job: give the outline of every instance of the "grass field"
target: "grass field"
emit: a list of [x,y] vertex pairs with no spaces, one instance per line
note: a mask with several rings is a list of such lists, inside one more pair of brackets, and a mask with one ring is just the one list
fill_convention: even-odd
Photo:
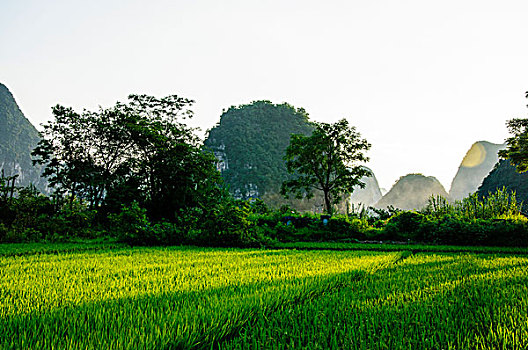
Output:
[[245,349],[249,348],[392,349],[528,349],[528,256],[512,254],[441,253],[400,251],[369,251],[220,249],[188,247],[154,248],[133,248],[112,244],[90,244],[84,247],[80,244],[67,246],[45,246],[0,245],[0,349],[165,349],[198,348]]

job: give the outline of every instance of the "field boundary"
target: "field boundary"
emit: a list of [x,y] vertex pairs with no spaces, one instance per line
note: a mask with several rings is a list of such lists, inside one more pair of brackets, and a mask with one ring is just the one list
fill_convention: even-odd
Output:
[[482,247],[475,249],[468,248],[452,249],[437,248],[427,247],[428,248],[405,247],[405,245],[392,245],[389,247],[383,247],[381,243],[379,247],[366,247],[356,246],[352,247],[326,246],[317,246],[317,243],[314,243],[314,246],[305,246],[301,245],[297,246],[295,244],[289,245],[277,245],[268,247],[268,249],[280,249],[305,251],[318,250],[341,251],[372,251],[387,252],[408,251],[413,254],[422,253],[462,253],[485,254],[497,254],[520,255],[528,255],[528,250],[514,250],[508,249],[502,250],[498,247],[489,247],[496,249],[485,250],[486,247]]

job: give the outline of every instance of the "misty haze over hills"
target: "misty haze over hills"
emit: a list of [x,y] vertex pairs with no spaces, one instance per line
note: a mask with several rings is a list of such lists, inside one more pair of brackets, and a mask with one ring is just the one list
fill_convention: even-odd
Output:
[[474,143],[467,152],[462,160],[456,175],[453,179],[449,195],[437,179],[433,177],[426,177],[420,174],[410,174],[401,178],[395,184],[388,193],[386,193],[380,201],[375,204],[375,207],[384,208],[390,205],[402,209],[419,209],[426,205],[430,196],[440,195],[451,201],[460,200],[477,191],[483,181],[498,162],[498,151],[504,148],[505,144],[495,144],[485,141],[479,141]]
[[[383,196],[380,188],[378,182],[374,173],[372,173],[372,176],[362,178],[361,181],[366,184],[364,188],[356,188],[349,198],[350,203],[354,205],[358,205],[371,206],[378,202]],[[373,170],[369,169],[371,172]]]
[[451,200],[460,200],[468,196],[468,194],[473,193],[478,189],[484,179],[490,172],[499,160],[498,155],[498,150],[505,148],[505,144],[495,144],[485,141],[478,141],[472,145],[461,162],[457,173],[452,182],[449,196]]
[[445,198],[448,198],[448,194],[440,182],[434,177],[430,176],[428,177],[421,174],[409,174],[400,178],[383,198],[374,205],[376,208],[385,208],[388,206],[393,206],[397,208],[406,210],[415,209],[420,209],[426,206],[431,195],[435,196],[439,195]]

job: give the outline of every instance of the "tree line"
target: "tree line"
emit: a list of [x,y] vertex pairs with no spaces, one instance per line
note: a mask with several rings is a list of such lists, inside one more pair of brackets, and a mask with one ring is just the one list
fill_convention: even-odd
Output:
[[[293,212],[288,208],[281,208],[274,217],[274,222],[261,225],[255,215],[270,215],[270,210],[260,201],[236,201],[230,194],[216,166],[214,154],[201,144],[193,129],[185,123],[193,115],[192,106],[194,101],[174,95],[161,98],[144,95],[130,95],[126,103],[119,102],[113,107],[79,113],[70,108],[58,105],[52,109],[54,119],[43,125],[42,138],[33,152],[34,163],[42,166],[50,187],[50,196],[44,196],[31,187],[23,189],[14,187],[14,178],[0,177],[0,239],[15,240],[62,236],[104,236],[110,232],[121,239],[142,244],[163,244],[186,243],[224,245],[245,245],[260,244],[276,234],[276,228]],[[335,205],[341,200],[343,194],[364,186],[360,178],[371,175],[362,164],[369,160],[365,153],[371,146],[345,118],[333,124],[311,122],[312,135],[292,134],[284,156],[285,166],[292,176],[282,184],[282,195],[309,199],[317,190],[323,194],[325,213],[331,216]],[[528,162],[528,121],[524,119],[512,119],[507,124],[513,136],[507,140],[508,148],[500,153],[501,157],[509,159],[521,171],[526,171]],[[374,228],[386,225],[395,212],[390,210],[378,215]],[[352,212],[347,215],[345,227],[355,219],[361,219],[361,214]],[[364,229],[370,229],[368,221]],[[405,230],[404,224],[399,230]]]

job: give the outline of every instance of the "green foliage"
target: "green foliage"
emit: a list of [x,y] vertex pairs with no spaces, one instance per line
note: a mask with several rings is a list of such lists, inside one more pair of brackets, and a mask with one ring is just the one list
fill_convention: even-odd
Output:
[[[506,124],[510,133],[512,136],[506,140],[507,148],[504,150],[499,151],[499,156],[505,159],[509,159],[516,168],[518,172],[524,172],[528,170],[528,119],[513,118],[515,119],[508,120]],[[528,98],[528,91],[525,96]]]
[[8,233],[3,236],[3,241],[18,242],[24,242],[40,240],[65,240],[77,237],[95,237],[101,234],[95,219],[97,212],[88,208],[81,202],[74,199],[62,204],[54,202],[51,198],[40,193],[33,187],[27,188],[19,188],[9,204],[4,206],[0,214],[0,222]]
[[270,210],[264,201],[258,198],[250,202],[251,211],[252,213],[261,214],[265,214],[269,212]]
[[503,189],[495,192],[484,198],[480,198],[475,194],[453,204],[448,203],[443,197],[431,197],[429,204],[422,212],[404,211],[390,218],[383,232],[392,239],[404,239],[445,244],[478,245],[501,245],[528,246],[528,220],[520,212],[521,208],[517,202],[514,194]]
[[401,212],[391,217],[383,230],[384,234],[390,239],[420,241],[447,244],[476,245],[505,245],[528,246],[528,221],[521,213],[521,207],[518,203],[514,194],[502,188],[481,199],[476,193],[450,205],[445,198],[439,196],[430,198],[428,206],[420,212],[408,211]]
[[419,240],[423,239],[423,224],[425,219],[425,215],[414,211],[403,211],[390,218],[390,219],[385,227],[384,231],[387,236],[394,239],[413,240]]
[[261,215],[254,215],[250,217],[260,232],[274,240],[285,242],[310,241],[341,240],[350,240],[354,241],[366,238],[365,233],[368,229],[368,223],[366,219],[361,219],[354,216],[338,215],[330,217],[328,215],[312,214],[308,213],[300,214],[289,211],[284,212],[276,211]]
[[519,218],[515,219],[477,219],[461,220],[455,217],[446,216],[442,218],[434,219],[429,218],[422,227],[424,234],[424,240],[430,242],[445,244],[472,245],[519,246],[528,246],[528,229],[527,220]]
[[109,214],[110,225],[113,229],[113,234],[122,241],[135,245],[160,245],[193,244],[203,246],[243,247],[258,246],[270,239],[269,238],[261,236],[250,216],[252,210],[251,203],[244,201],[225,200],[205,211],[198,208],[191,208],[180,211],[176,222],[149,222],[146,209],[140,207],[136,201],[129,206],[124,206],[119,214]]
[[512,165],[510,159],[500,160],[486,178],[482,182],[482,183],[478,190],[479,197],[483,197],[500,189],[504,188],[511,192],[515,192],[517,200],[524,203],[528,203],[528,172],[521,173],[517,172],[515,166]]
[[102,207],[105,212],[117,212],[123,204],[128,205],[135,200],[146,209],[149,216],[156,220],[174,220],[176,212],[181,208],[203,206],[213,197],[220,181],[220,177],[213,165],[214,158],[200,149],[192,129],[179,120],[192,117],[190,107],[194,101],[173,95],[159,99],[151,96],[141,95],[130,95],[128,104],[118,103],[113,107],[94,112],[86,111],[79,114],[72,109],[59,106],[52,108],[55,120],[44,125],[43,138],[34,152],[35,162],[45,166],[44,174],[58,195],[70,195],[87,201],[92,209]]
[[297,198],[312,197],[314,189],[323,192],[326,213],[333,214],[333,205],[338,203],[343,193],[352,193],[356,186],[365,187],[360,179],[371,174],[366,168],[356,164],[360,162],[367,162],[368,158],[362,153],[370,148],[370,144],[365,140],[360,138],[360,134],[356,131],[355,127],[349,127],[347,119],[343,119],[333,124],[323,123],[313,123],[314,130],[310,136],[299,134],[291,135],[290,144],[286,150],[286,165],[289,173],[297,175],[294,179],[283,182],[282,194],[294,193]]
[[133,244],[152,243],[149,238],[149,229],[150,223],[147,217],[146,209],[140,207],[138,203],[135,201],[128,206],[124,205],[119,213],[116,214],[112,213],[108,215],[109,222],[116,236],[122,240]]
[[249,246],[259,244],[254,237],[255,233],[253,222],[248,219],[251,212],[251,208],[248,202],[242,201],[233,202],[229,201],[225,201],[208,212],[203,226],[201,227],[202,233],[199,238],[202,245],[225,246]]
[[[225,158],[223,164],[228,167],[222,171],[222,175],[232,194],[239,198],[245,199],[257,197],[261,198],[265,195],[278,192],[282,182],[290,178],[283,160],[284,152],[289,142],[290,134],[308,134],[313,130],[308,121],[308,115],[304,109],[294,107],[286,103],[280,104],[273,104],[268,101],[255,101],[247,105],[233,106],[223,113],[218,124],[210,130],[204,143],[205,147],[213,151],[220,157]],[[267,205],[275,205],[272,200]],[[251,191],[256,189],[258,195]]]
[[447,215],[456,217],[460,219],[506,219],[510,218],[514,219],[522,217],[522,205],[517,201],[516,193],[509,191],[505,187],[489,193],[485,196],[480,196],[477,192],[460,201],[456,201],[452,204],[448,203],[446,199],[439,196],[430,198],[428,206],[422,212],[427,215],[437,218],[443,217]]

